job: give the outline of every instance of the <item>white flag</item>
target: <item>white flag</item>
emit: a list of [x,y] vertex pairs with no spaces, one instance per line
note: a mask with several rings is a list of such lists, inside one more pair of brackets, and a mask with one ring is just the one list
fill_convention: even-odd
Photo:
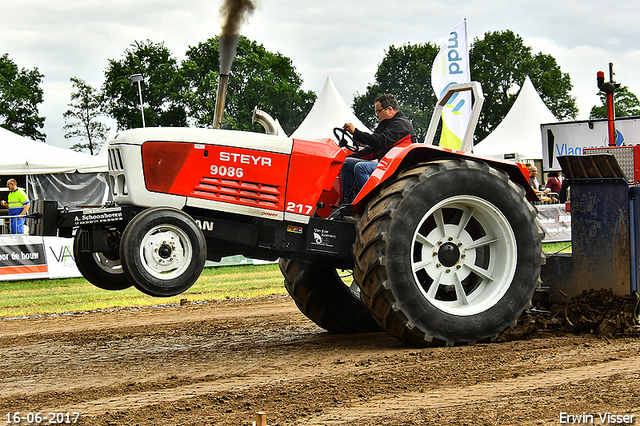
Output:
[[[469,52],[466,20],[450,30],[449,35],[441,45],[440,50],[433,63],[431,76],[433,89],[438,99],[442,96],[449,85],[470,82]],[[469,91],[455,93],[449,100],[443,111],[442,118],[443,123],[440,146],[456,149],[460,149],[470,117],[471,109],[471,95]]]

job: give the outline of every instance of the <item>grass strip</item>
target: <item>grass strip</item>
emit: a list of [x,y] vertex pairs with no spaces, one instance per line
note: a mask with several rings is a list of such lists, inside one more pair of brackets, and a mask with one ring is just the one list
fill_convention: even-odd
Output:
[[[102,290],[92,285],[83,278],[0,282],[0,318],[71,312],[78,312],[105,309],[178,303],[182,298],[192,302],[208,300],[245,299],[287,294],[283,284],[283,279],[277,264],[249,265],[205,268],[199,279],[189,290],[175,297],[159,298],[145,295],[133,287],[125,290],[115,291]],[[570,242],[542,244],[544,253],[571,252]],[[350,281],[350,277],[344,277],[344,281]]]
[[553,253],[572,253],[571,242],[559,242],[557,243],[545,243],[542,245],[543,249],[543,252],[548,254]]
[[182,298],[192,301],[236,299],[244,299],[287,294],[283,284],[283,279],[277,264],[249,265],[206,268],[198,280],[189,290],[175,297],[159,298],[145,295],[133,287],[125,290],[115,291],[102,290],[92,285],[83,278],[71,278],[67,279],[0,282],[0,318],[69,312],[87,311],[119,307],[150,306],[168,303],[179,303]]

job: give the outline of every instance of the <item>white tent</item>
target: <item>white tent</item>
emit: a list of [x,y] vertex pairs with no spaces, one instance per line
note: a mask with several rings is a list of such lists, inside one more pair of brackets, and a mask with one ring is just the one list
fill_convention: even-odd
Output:
[[291,136],[293,138],[307,140],[314,140],[324,138],[334,138],[332,130],[336,127],[341,127],[348,122],[353,123],[357,129],[364,131],[371,132],[355,115],[351,109],[347,105],[339,94],[330,77],[328,76],[322,90],[310,112],[304,120]]
[[558,121],[544,103],[538,94],[529,77],[527,77],[514,104],[503,120],[492,133],[476,145],[473,152],[479,155],[511,159],[515,161],[526,160],[541,160],[543,157],[542,138],[540,125]]
[[0,152],[4,153],[0,157],[0,174],[5,176],[18,175],[26,175],[81,172],[79,173],[108,172],[107,157],[96,156],[80,153],[31,140],[0,127]]
[[109,197],[107,156],[93,156],[68,150],[32,140],[0,127],[0,149],[3,154],[0,157],[0,176],[17,178],[26,175],[27,190],[29,198],[33,200],[54,200],[65,206],[73,206],[104,203]]

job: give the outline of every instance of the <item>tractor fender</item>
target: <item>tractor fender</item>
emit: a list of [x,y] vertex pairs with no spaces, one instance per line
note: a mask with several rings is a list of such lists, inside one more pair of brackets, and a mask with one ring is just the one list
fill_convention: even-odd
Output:
[[391,178],[398,172],[419,163],[445,159],[460,158],[470,159],[487,163],[492,167],[506,172],[511,180],[522,187],[526,193],[526,198],[530,201],[539,201],[538,197],[528,181],[528,172],[525,165],[513,162],[479,156],[439,146],[414,143],[404,147],[394,147],[381,159],[379,164],[353,202],[353,207],[358,213],[362,213],[367,200],[383,182]]

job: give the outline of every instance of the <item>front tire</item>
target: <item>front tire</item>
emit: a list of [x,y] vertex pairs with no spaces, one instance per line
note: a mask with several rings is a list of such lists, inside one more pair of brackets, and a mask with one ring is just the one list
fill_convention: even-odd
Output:
[[360,299],[360,292],[358,288],[352,288],[347,286],[334,268],[311,264],[291,259],[280,259],[279,265],[284,278],[285,287],[301,312],[309,319],[322,328],[330,332],[340,334],[382,331],[370,312]]
[[127,226],[124,231],[120,248],[120,256],[123,261],[123,270],[127,277],[141,291],[149,295],[159,297],[168,297],[177,295],[189,289],[200,276],[206,260],[206,243],[202,232],[188,215],[180,210],[166,207],[156,207],[144,211],[136,216]]
[[536,211],[524,197],[524,190],[511,182],[506,174],[490,167],[485,163],[467,160],[447,160],[442,162],[422,164],[400,174],[396,180],[384,187],[370,203],[357,226],[355,277],[361,286],[364,301],[384,328],[405,343],[416,346],[440,344],[470,343],[495,339],[506,327],[514,325],[524,309],[528,306],[539,282],[540,268],[543,262],[541,243],[543,234],[536,222]]

